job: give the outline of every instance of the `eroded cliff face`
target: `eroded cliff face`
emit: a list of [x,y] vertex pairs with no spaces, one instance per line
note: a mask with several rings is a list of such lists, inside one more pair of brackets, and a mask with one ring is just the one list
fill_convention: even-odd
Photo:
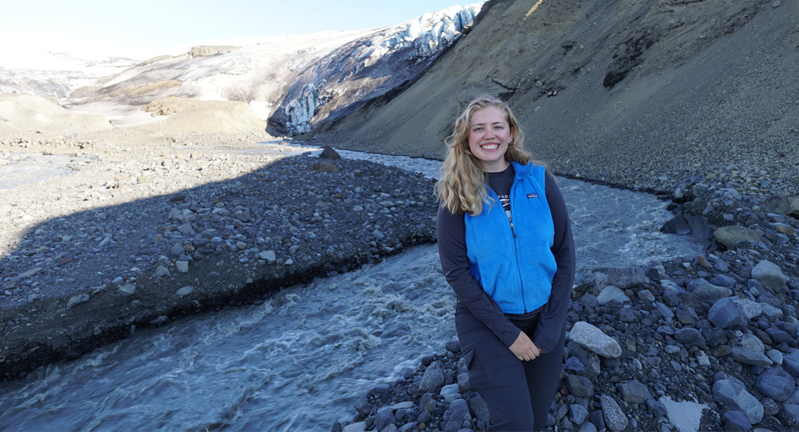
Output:
[[735,2],[723,0],[686,1],[668,0],[567,1],[557,2],[518,0],[487,2],[471,31],[401,94],[373,100],[341,119],[321,124],[310,136],[332,139],[344,147],[377,152],[439,158],[444,154],[443,140],[450,132],[455,117],[467,101],[481,93],[494,93],[508,101],[526,129],[528,149],[560,172],[632,186],[668,188],[662,168],[669,167],[689,175],[709,161],[721,165],[746,163],[747,157],[774,152],[772,163],[787,167],[795,164],[799,131],[789,124],[791,118],[799,118],[799,83],[795,78],[799,65],[799,4],[764,1]]

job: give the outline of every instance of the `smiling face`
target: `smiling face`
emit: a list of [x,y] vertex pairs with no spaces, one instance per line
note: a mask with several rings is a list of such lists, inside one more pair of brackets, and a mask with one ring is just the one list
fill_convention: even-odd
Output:
[[514,131],[509,125],[506,115],[500,108],[491,105],[474,112],[470,122],[468,140],[469,148],[472,154],[480,160],[484,172],[501,172],[510,164],[503,158],[512,139]]

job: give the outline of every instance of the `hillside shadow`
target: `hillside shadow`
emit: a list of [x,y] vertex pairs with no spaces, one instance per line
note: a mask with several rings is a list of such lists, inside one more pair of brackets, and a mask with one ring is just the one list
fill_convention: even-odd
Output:
[[[39,366],[79,356],[101,345],[127,337],[138,327],[153,327],[186,315],[262,300],[280,288],[359,267],[363,264],[398,251],[407,245],[435,241],[432,217],[435,213],[430,181],[418,175],[364,161],[340,160],[323,162],[307,154],[278,160],[234,179],[209,183],[176,192],[77,212],[35,224],[26,230],[15,250],[0,258],[0,270],[7,295],[0,299],[0,334],[4,335],[0,376],[4,380],[20,378]],[[386,207],[387,200],[399,200],[407,205]]]

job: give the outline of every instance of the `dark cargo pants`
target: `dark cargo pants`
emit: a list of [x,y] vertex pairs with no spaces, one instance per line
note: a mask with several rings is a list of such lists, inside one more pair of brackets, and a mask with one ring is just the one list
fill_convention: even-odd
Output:
[[[489,431],[536,431],[543,430],[551,404],[557,389],[564,352],[565,330],[553,352],[541,355],[532,361],[521,361],[509,350],[483,322],[474,317],[465,307],[456,309],[456,328],[469,372],[470,383],[486,402],[490,413]],[[540,312],[534,311],[524,315],[507,315],[511,322],[527,334],[531,339],[538,323]]]

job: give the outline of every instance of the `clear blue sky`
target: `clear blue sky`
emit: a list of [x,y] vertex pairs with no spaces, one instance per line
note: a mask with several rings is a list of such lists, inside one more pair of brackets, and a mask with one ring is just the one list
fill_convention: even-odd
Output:
[[162,50],[188,44],[198,40],[302,34],[328,30],[355,30],[397,24],[421,15],[458,4],[469,4],[475,1],[439,0],[361,1],[351,0],[235,0],[219,1],[197,0],[192,1],[152,0],[18,0],[5,2],[0,18],[0,43],[5,44],[16,35],[40,35],[47,39],[70,38],[87,39],[105,43],[148,50]]

